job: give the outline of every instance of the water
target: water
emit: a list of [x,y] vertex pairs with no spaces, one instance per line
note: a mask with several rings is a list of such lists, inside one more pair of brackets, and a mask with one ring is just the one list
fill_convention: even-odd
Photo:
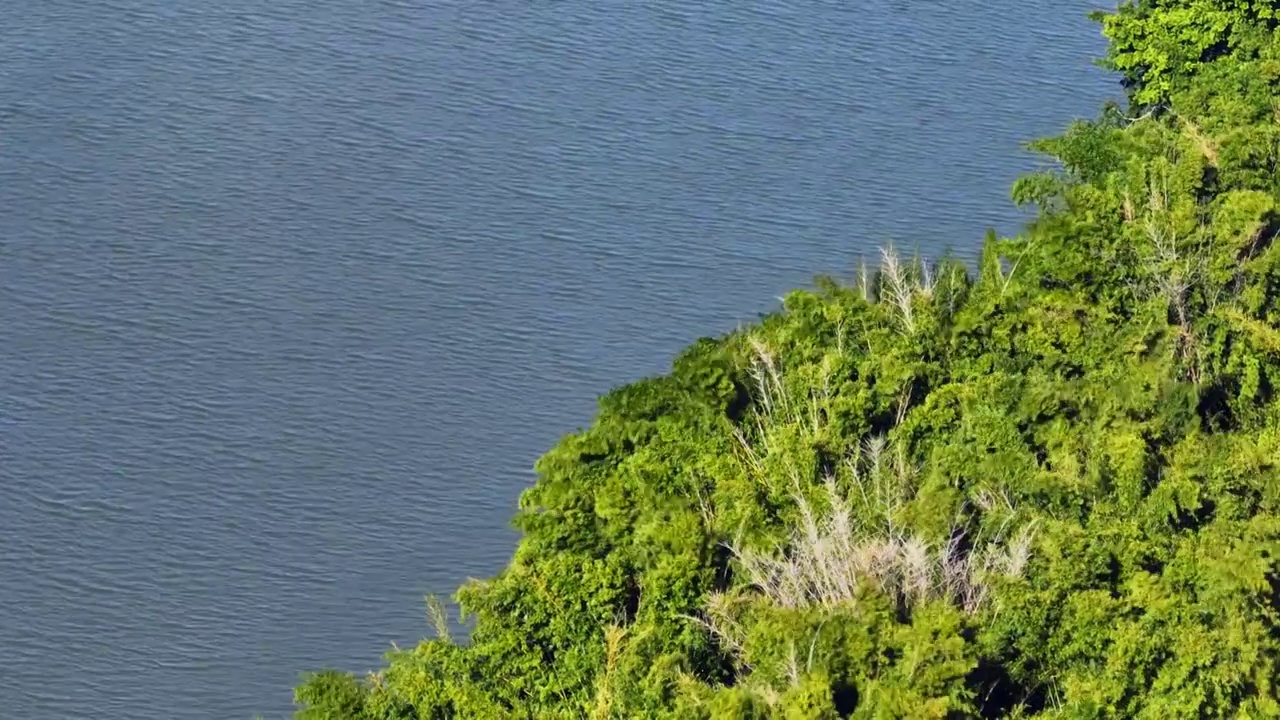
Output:
[[620,382],[661,371],[685,343],[750,320],[818,271],[849,277],[858,258],[885,242],[971,256],[986,226],[1015,230],[1020,216],[1006,201],[1009,182],[1036,163],[1019,145],[1096,109],[1115,83],[1088,63],[1104,46],[1081,1],[892,0],[808,3],[478,3],[294,0],[0,0],[0,705],[6,718],[283,718],[299,671],[322,667],[373,668],[392,641],[409,645],[428,631],[421,596],[500,569],[516,541],[507,523],[535,458],[562,434],[590,421],[595,396]]

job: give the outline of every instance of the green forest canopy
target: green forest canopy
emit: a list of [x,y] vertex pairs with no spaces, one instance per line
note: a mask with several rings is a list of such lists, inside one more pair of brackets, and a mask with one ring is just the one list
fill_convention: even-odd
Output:
[[388,655],[385,668],[363,679],[330,670],[309,675],[296,692],[300,720],[387,720],[467,718],[634,718],[1277,717],[1280,710],[1280,248],[1277,244],[1280,140],[1280,0],[1139,0],[1097,17],[1111,46],[1103,63],[1122,76],[1129,100],[1036,145],[1057,168],[1018,180],[1013,199],[1038,211],[1017,238],[987,237],[977,267],[916,262],[885,250],[878,270],[849,285],[823,279],[754,326],[688,347],[667,374],[618,388],[602,398],[593,426],[565,438],[540,460],[514,522],[523,535],[508,568],[489,580],[469,582],[455,596],[472,631],[468,642],[453,642],[440,603],[431,603],[440,637]]

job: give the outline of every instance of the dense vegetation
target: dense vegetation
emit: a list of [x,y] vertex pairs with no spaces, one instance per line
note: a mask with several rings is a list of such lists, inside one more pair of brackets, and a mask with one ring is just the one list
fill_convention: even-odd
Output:
[[1035,145],[1057,168],[1016,182],[1014,200],[1037,207],[1036,217],[1018,238],[988,237],[977,267],[910,261],[886,250],[877,271],[847,285],[828,280],[786,297],[783,308],[752,327],[689,347],[666,375],[619,388],[602,399],[596,421],[543,456],[515,522],[524,535],[508,568],[494,578],[465,585],[456,597],[472,629],[468,642],[454,642],[436,604],[440,637],[389,655],[385,669],[365,679],[331,671],[311,675],[297,691],[303,720],[505,718],[1273,717],[1280,715],[1280,248],[1277,244],[1280,141],[1280,0],[1140,0],[1098,17],[1111,44],[1105,63],[1122,75],[1129,102]]

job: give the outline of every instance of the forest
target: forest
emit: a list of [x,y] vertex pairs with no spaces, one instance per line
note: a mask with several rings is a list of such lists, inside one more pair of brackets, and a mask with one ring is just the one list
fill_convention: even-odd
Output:
[[[387,655],[383,668],[364,677],[334,670],[309,673],[296,690],[299,720],[583,719],[1090,718],[1280,718],[1280,246],[1274,241],[1280,226],[1280,0],[1132,0],[1094,16],[1110,45],[1102,62],[1123,86],[1125,100],[1032,145],[1050,169],[1017,179],[1010,195],[1033,216],[1017,237],[986,236],[977,263],[927,262],[887,247],[856,278],[820,278],[753,326],[693,343],[675,359],[669,373],[617,388],[602,398],[592,426],[565,437],[540,459],[513,521],[522,536],[508,566],[495,577],[464,584],[451,603],[428,601],[435,637]],[[468,637],[450,637],[460,620]]]

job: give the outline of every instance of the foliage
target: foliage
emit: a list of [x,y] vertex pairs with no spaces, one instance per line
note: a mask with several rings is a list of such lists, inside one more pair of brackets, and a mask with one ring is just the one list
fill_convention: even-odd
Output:
[[622,387],[603,397],[593,426],[565,438],[542,459],[514,523],[524,534],[509,566],[496,577],[464,585],[455,598],[472,628],[469,643],[454,643],[435,605],[440,637],[389,655],[386,668],[363,681],[334,671],[310,675],[297,691],[301,719],[386,720],[469,718],[633,718],[1272,717],[1280,714],[1280,406],[1280,247],[1275,243],[1280,203],[1277,3],[1270,0],[1140,0],[1100,19],[1112,44],[1107,63],[1123,74],[1132,102],[1035,145],[1058,161],[1058,169],[1019,180],[1013,199],[1038,206],[1037,216],[1017,238],[988,237],[976,268],[906,259],[886,249],[878,271],[849,286],[825,278],[752,327],[692,345],[667,374]]

